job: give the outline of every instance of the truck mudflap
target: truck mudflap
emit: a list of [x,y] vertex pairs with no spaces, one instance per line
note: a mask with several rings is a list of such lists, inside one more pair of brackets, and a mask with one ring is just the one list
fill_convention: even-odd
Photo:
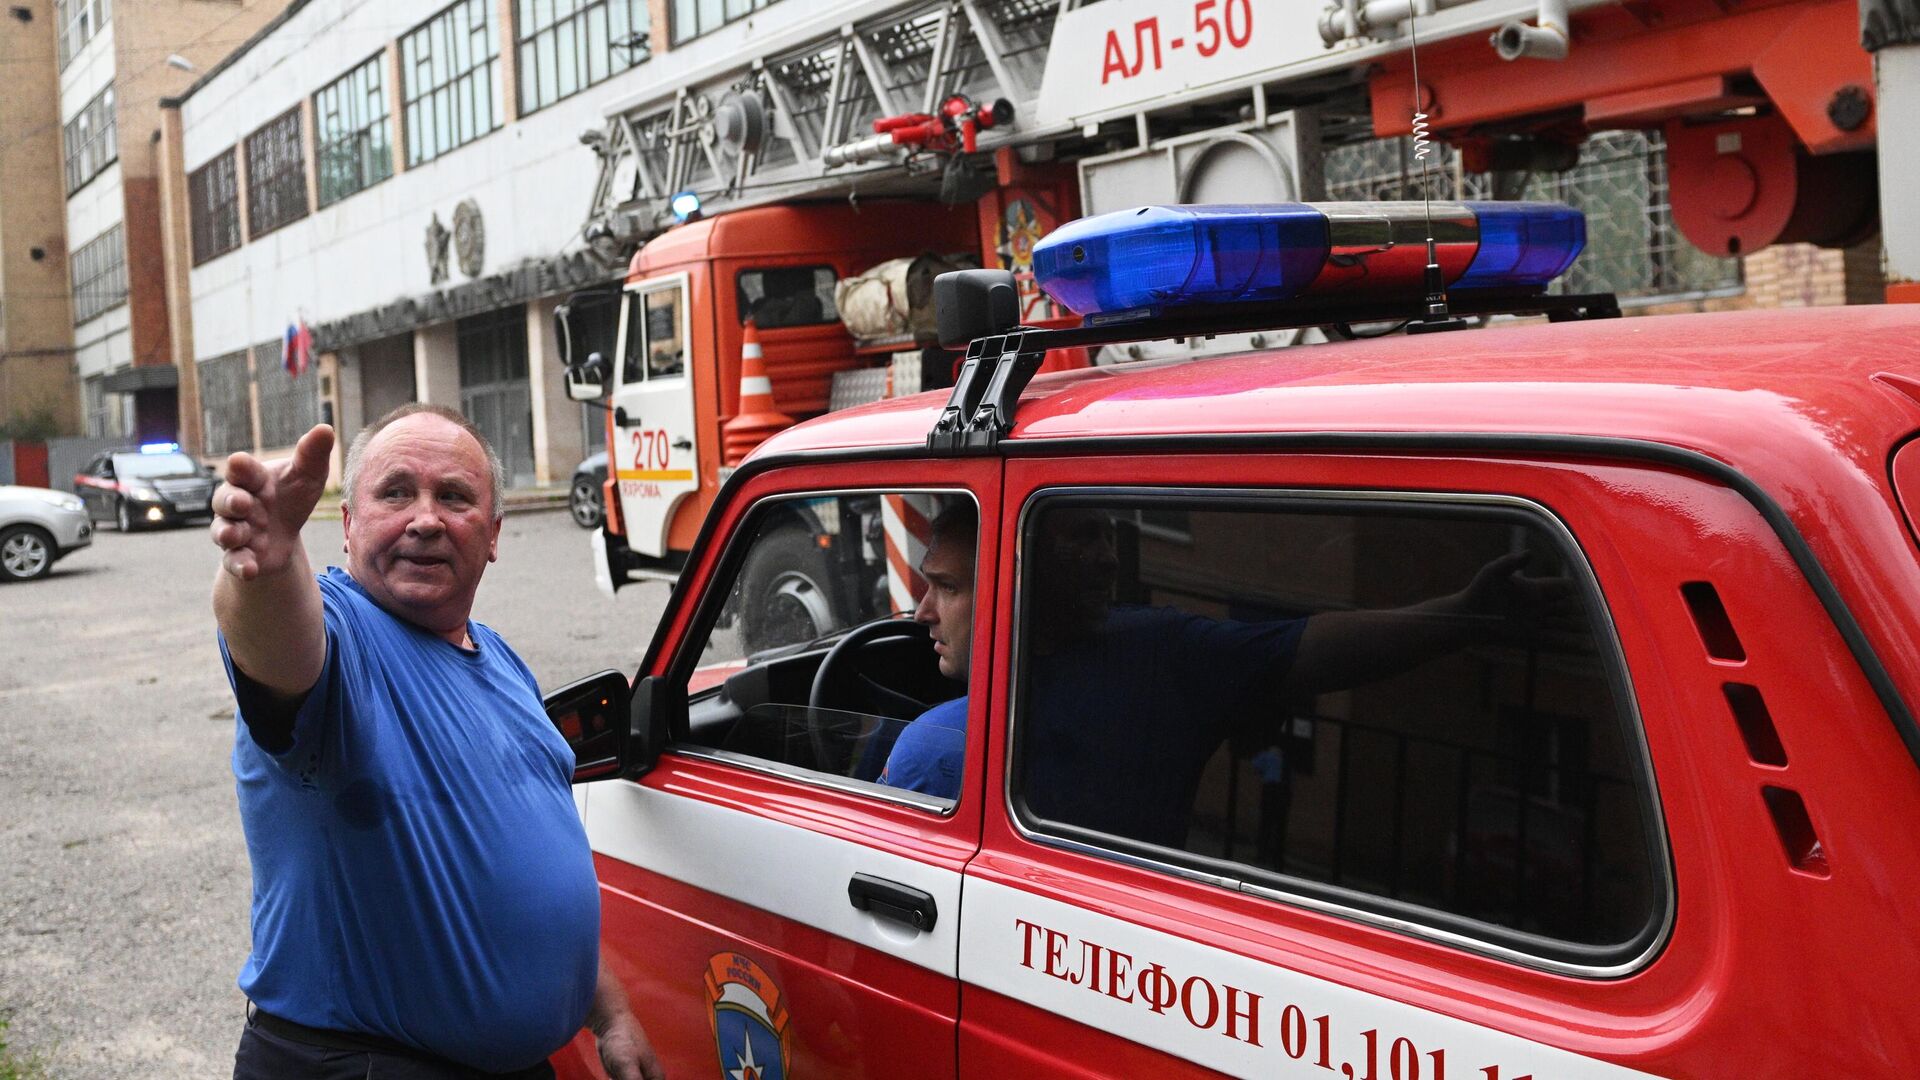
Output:
[[617,542],[624,543],[619,537],[610,536],[603,527],[594,529],[590,536],[590,542],[594,581],[600,592],[609,598],[614,597],[619,585],[624,583],[624,572],[618,580],[613,573],[609,550],[610,545]]

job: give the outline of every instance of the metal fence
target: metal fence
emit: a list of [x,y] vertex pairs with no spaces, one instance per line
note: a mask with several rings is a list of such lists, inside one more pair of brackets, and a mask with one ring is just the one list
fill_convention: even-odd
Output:
[[[1647,302],[1737,291],[1742,287],[1740,260],[1707,255],[1688,242],[1675,227],[1668,202],[1667,169],[1664,141],[1657,133],[1611,132],[1593,136],[1582,146],[1578,164],[1563,173],[1534,173],[1513,197],[1565,202],[1585,212],[1589,239],[1585,251],[1554,289],[1579,293],[1611,291],[1625,300]],[[1411,140],[1400,136],[1329,147],[1324,164],[1329,199],[1370,201],[1421,198],[1423,186],[1421,165],[1413,160]],[[1497,198],[1494,174],[1465,172],[1456,153],[1435,142],[1431,156],[1432,198],[1488,201]]]

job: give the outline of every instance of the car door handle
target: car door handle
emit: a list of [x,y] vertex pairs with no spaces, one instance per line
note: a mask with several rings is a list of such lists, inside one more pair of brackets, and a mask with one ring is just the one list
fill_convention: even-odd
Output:
[[857,872],[848,884],[848,898],[856,909],[898,922],[920,931],[930,931],[937,919],[936,899],[929,893],[889,880]]
[[674,441],[671,445],[674,449],[685,450],[689,450],[693,449],[693,442],[689,439],[684,437]]
[[628,414],[623,406],[617,406],[614,411],[614,419],[616,426],[629,426]]

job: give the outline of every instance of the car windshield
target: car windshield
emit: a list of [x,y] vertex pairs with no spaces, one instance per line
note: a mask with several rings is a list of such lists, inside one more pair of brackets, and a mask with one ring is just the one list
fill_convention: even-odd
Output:
[[123,479],[142,479],[176,477],[192,477],[200,475],[199,465],[190,457],[182,452],[152,454],[115,454],[113,458],[116,476]]

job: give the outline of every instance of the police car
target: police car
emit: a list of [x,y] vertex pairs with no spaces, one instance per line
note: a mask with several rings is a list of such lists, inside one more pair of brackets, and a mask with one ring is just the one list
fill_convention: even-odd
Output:
[[[604,946],[675,1077],[1267,1077],[1389,1080],[1920,1075],[1913,988],[1920,973],[1920,551],[1920,309],[1881,307],[1620,319],[1609,298],[1545,295],[1584,239],[1578,215],[1557,207],[1400,207],[1150,208],[1069,225],[1035,252],[1036,276],[1085,323],[1062,331],[1013,327],[1013,282],[988,271],[941,279],[942,337],[974,339],[954,390],[845,410],[776,434],[728,480],[635,679],[609,672],[554,693],[548,711],[576,748],[578,797],[602,880]],[[1047,350],[1307,325],[1358,327],[1413,313],[1411,330],[1529,310],[1548,322],[1030,376]],[[743,569],[796,513],[810,524],[809,560],[834,632],[748,651],[738,631]],[[900,746],[929,732],[943,737],[944,784],[900,786]],[[970,619],[961,627],[949,574],[927,592],[942,547],[971,568]],[[585,1038],[558,1055],[564,1076],[600,1075]],[[957,513],[975,534],[936,535]]]

